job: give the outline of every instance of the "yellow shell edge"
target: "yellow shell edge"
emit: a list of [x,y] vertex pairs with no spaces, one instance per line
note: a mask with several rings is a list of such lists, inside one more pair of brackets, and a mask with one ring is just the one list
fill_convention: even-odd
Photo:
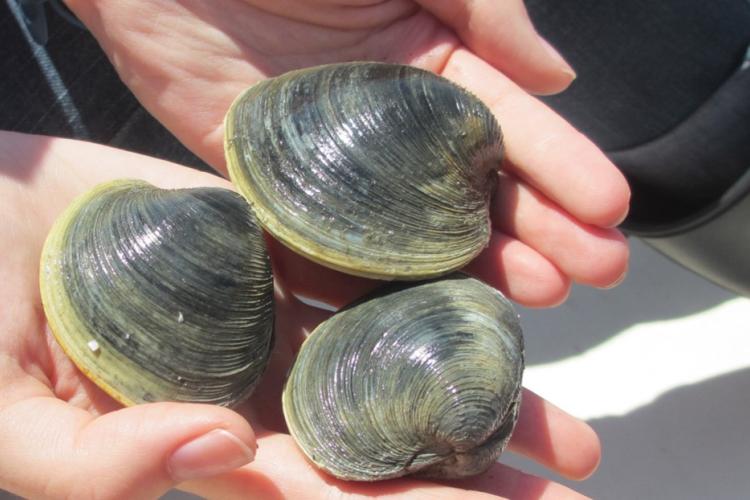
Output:
[[[60,267],[60,257],[66,230],[82,208],[91,200],[97,197],[102,193],[118,187],[148,185],[145,181],[122,179],[99,184],[89,191],[75,198],[54,223],[43,246],[40,262],[39,284],[42,302],[49,327],[51,332],[64,352],[84,375],[115,400],[126,406],[132,406],[138,403],[118,392],[114,387],[97,375],[93,368],[80,353],[86,348],[75,349],[72,342],[68,342],[66,323],[82,325],[80,318],[76,315],[67,295],[62,292],[64,288],[62,283],[64,279]],[[123,357],[118,355],[114,349],[103,345],[97,357],[112,358],[119,363],[127,362]]]
[[[289,425],[292,416],[291,391],[288,386],[289,382],[292,378],[292,371],[295,369],[296,363],[294,363],[289,372],[282,391],[282,413],[289,432],[292,437],[294,442],[304,457],[318,468],[333,476],[324,463],[314,460],[308,450],[302,446],[301,441],[298,437],[296,427]],[[316,327],[304,340],[298,351],[301,350],[305,342],[314,334],[318,327]],[[294,421],[297,421],[295,416]]]

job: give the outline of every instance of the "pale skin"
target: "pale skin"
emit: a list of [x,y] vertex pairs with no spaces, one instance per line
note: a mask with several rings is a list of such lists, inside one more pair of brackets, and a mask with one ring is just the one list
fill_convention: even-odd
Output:
[[[95,34],[120,74],[144,105],[189,147],[223,173],[222,116],[236,94],[254,81],[297,67],[342,60],[375,59],[414,64],[440,73],[473,91],[490,106],[504,127],[507,152],[503,175],[491,209],[494,230],[490,246],[468,269],[521,304],[546,307],[563,301],[573,281],[603,288],[614,284],[626,273],[627,245],[614,227],[626,215],[629,193],[623,177],[589,141],[523,90],[548,93],[564,89],[573,76],[564,62],[549,55],[531,27],[520,1],[369,1],[349,2],[146,0],[68,0],[68,4]],[[306,262],[269,238],[279,293],[277,349],[260,390],[239,412],[208,406],[165,403],[122,409],[83,377],[63,355],[48,332],[40,304],[37,281],[39,251],[51,223],[73,197],[101,181],[121,177],[143,178],[163,187],[228,184],[221,179],[148,158],[88,144],[5,133],[0,136],[0,200],[4,221],[0,228],[0,298],[6,312],[0,321],[0,486],[28,497],[115,498],[148,498],[157,496],[187,477],[169,467],[176,449],[217,428],[229,431],[246,450],[258,450],[253,463],[226,473],[238,451],[226,448],[194,464],[192,480],[180,486],[205,496],[223,498],[358,498],[554,498],[579,496],[561,485],[498,465],[479,478],[448,484],[405,479],[379,484],[345,484],[316,471],[301,455],[283,428],[278,401],[283,376],[300,341],[326,315],[299,302],[293,294],[303,294],[340,306],[376,285],[371,281],[352,278]],[[566,477],[580,479],[594,471],[600,456],[598,437],[585,425],[527,390],[511,448]]]

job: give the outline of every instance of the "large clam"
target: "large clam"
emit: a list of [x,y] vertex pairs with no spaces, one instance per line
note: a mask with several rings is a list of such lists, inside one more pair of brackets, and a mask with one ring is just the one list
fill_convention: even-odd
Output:
[[338,478],[371,481],[417,473],[427,476],[454,478],[480,473],[492,464],[509,440],[519,409],[524,358],[521,331],[516,313],[510,303],[497,291],[472,278],[457,274],[439,280],[406,285],[392,285],[349,307],[322,323],[306,340],[291,371],[283,395],[283,407],[289,430],[310,461]]
[[462,267],[485,247],[490,237],[488,206],[502,154],[502,133],[490,110],[469,92],[433,73],[407,66],[366,62],[330,65],[294,71],[256,84],[236,99],[225,119],[225,147],[230,176],[242,194],[250,201],[261,224],[287,246],[311,259],[351,274],[380,278],[418,279],[440,275]]
[[232,406],[242,400],[257,383],[269,357],[273,336],[273,281],[262,235],[246,202],[237,194],[225,189],[209,188],[162,190],[141,181],[116,181],[99,186],[75,201],[55,224],[44,247],[40,273],[42,299],[51,330],[67,354],[84,373],[117,400],[125,404],[164,400],[201,402]]

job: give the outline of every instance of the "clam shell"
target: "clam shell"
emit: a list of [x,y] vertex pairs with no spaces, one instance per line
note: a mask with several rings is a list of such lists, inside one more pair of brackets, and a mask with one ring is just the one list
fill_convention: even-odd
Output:
[[235,100],[225,119],[225,149],[231,179],[253,207],[261,224],[273,235],[296,252],[322,264],[355,275],[379,278],[418,279],[440,275],[462,267],[485,247],[490,237],[488,206],[502,156],[502,133],[490,110],[475,96],[438,75],[412,67],[377,63],[344,63],[295,71],[255,84]]
[[393,285],[343,310],[319,326],[304,342],[283,392],[283,408],[289,430],[308,458],[323,470],[341,479],[372,481],[412,474],[450,478],[479,474],[493,463],[508,441],[516,421],[520,402],[523,365],[523,341],[517,314],[502,294],[478,281],[462,275],[452,275],[444,279],[410,285]]
[[154,401],[185,401],[233,405],[247,396],[260,378],[269,357],[273,336],[273,281],[262,235],[246,202],[237,194],[225,189],[207,188],[162,190],[141,181],[116,181],[99,186],[76,200],[55,223],[43,250],[40,273],[42,299],[50,327],[59,344],[84,374],[121,403],[128,405]]

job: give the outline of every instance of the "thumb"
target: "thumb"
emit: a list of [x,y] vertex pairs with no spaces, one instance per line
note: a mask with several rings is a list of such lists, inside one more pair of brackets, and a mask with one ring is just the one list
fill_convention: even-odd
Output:
[[557,93],[567,88],[576,76],[574,70],[552,46],[538,34],[532,24],[522,0],[417,0],[423,7],[456,31],[463,42],[480,57],[487,61],[528,91],[541,94]]
[[95,418],[85,411],[53,398],[34,398],[2,409],[0,418],[0,486],[22,496],[36,498],[118,499],[123,498],[157,498],[182,481],[215,475],[232,470],[254,460],[255,437],[248,423],[238,414],[225,408],[196,404],[156,403],[118,410]]

